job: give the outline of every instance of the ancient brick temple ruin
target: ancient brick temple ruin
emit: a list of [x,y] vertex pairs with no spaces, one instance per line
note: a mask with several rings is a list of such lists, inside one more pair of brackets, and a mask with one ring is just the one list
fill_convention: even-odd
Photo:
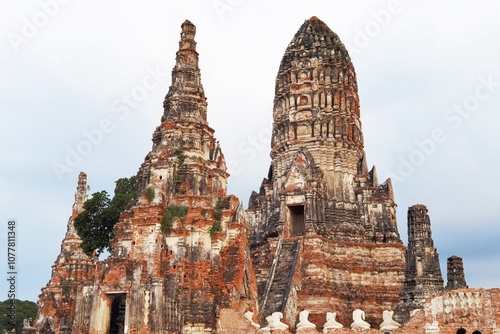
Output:
[[252,257],[256,271],[261,308],[264,315],[280,310],[291,323],[295,322],[298,310],[314,308],[313,320],[323,320],[327,312],[337,309],[337,318],[347,323],[354,309],[363,307],[368,322],[381,320],[382,310],[396,307],[404,279],[404,263],[405,250],[397,230],[393,191],[390,179],[379,185],[375,167],[369,171],[363,145],[356,74],[347,50],[337,35],[318,19],[313,17],[302,25],[289,44],[282,59],[276,80],[271,151],[272,160],[268,176],[262,183],[259,193],[253,193],[246,213],[252,228],[251,241]]
[[[379,183],[375,167],[369,169],[364,149],[356,75],[348,53],[338,36],[315,16],[302,25],[287,47],[276,77],[270,169],[258,192],[252,192],[246,213],[239,199],[226,193],[228,175],[222,151],[207,120],[207,103],[202,85],[195,39],[195,26],[187,20],[182,25],[181,38],[160,124],[153,133],[153,146],[137,172],[139,198],[130,203],[115,226],[110,257],[102,261],[84,254],[73,224],[87,197],[86,174],[80,173],[73,209],[59,255],[54,264],[51,278],[39,297],[39,315],[35,323],[37,333],[91,334],[112,333],[319,333],[327,320],[345,328],[325,328],[324,333],[351,333],[352,313],[365,313],[366,334],[399,325],[382,314],[394,310],[398,321],[406,322],[396,333],[455,333],[457,325],[483,329],[483,333],[498,333],[495,322],[500,322],[500,290],[466,289],[462,259],[455,257],[449,258],[447,291],[443,286],[438,254],[432,239],[429,215],[425,206],[416,205],[408,209],[408,248],[402,244],[396,221],[396,206],[391,180]],[[285,325],[279,328],[267,322],[273,312]]]
[[[92,276],[92,280],[80,280],[80,267],[78,263],[69,269],[58,267],[58,260],[51,280],[40,297],[40,324],[50,321],[59,330],[63,314],[71,325],[73,333],[212,333],[216,325],[216,317],[220,309],[228,308],[240,311],[252,310],[258,312],[256,286],[246,235],[247,230],[242,207],[238,198],[225,194],[228,175],[223,154],[207,122],[207,105],[200,77],[194,25],[187,21],[183,25],[175,66],[172,72],[172,84],[165,99],[162,120],[153,135],[153,147],[138,172],[140,198],[122,215],[114,230],[113,253],[105,260],[86,270],[84,274]],[[70,295],[51,293],[61,281],[54,278],[61,275],[59,268],[68,275],[64,277],[70,289]],[[77,194],[78,206],[85,195],[80,185]],[[72,261],[76,255],[61,252]],[[71,305],[65,306],[65,299],[71,299]]]

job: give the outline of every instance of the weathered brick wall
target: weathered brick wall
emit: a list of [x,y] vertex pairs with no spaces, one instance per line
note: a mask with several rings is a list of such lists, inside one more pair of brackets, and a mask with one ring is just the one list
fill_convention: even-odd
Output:
[[320,237],[305,237],[304,242],[302,273],[302,283],[298,292],[299,300],[298,310],[308,309],[312,311],[309,317],[315,323],[321,323],[326,317],[326,312],[337,312],[337,320],[342,323],[351,323],[353,309],[363,309],[366,314],[366,321],[374,326],[382,321],[382,310],[392,310],[398,302],[402,286],[402,280],[404,248],[401,244],[387,244],[383,245],[358,243],[336,242]]
[[[500,320],[500,289],[459,289],[435,294],[429,297],[424,304],[424,309],[417,311],[402,327],[388,332],[396,334],[456,334],[456,330],[461,327],[465,328],[469,334],[478,329],[484,334],[500,334],[500,326],[496,327]],[[337,316],[337,321],[343,324],[344,328],[338,329],[331,329],[326,333],[339,334],[363,333],[370,334],[381,333],[379,327],[381,322],[371,324],[371,328],[363,330],[352,330],[350,326],[352,322],[352,316],[341,320]],[[309,320],[316,325],[316,329],[310,329],[297,331],[292,325],[287,331],[275,331],[271,333],[323,333],[323,325],[326,319],[309,314]],[[438,327],[438,331],[433,330],[428,326],[434,323]],[[318,300],[317,303],[323,303],[323,300]]]

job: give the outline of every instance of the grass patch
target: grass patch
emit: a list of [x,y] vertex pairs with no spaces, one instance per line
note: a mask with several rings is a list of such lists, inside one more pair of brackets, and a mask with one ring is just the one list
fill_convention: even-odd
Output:
[[210,230],[210,233],[211,237],[215,237],[214,236],[217,232],[221,231],[221,222],[219,221],[215,221]]
[[227,201],[218,201],[213,211],[212,216],[215,221],[210,230],[210,234],[212,238],[217,232],[218,232],[222,230],[221,225],[222,213],[223,209],[228,209],[229,207],[229,202]]
[[177,168],[175,172],[174,179],[174,184],[176,193],[185,194],[185,190],[184,189],[180,189],[181,186],[185,180],[185,178],[180,174],[180,170],[184,167],[184,163],[187,156],[184,154],[184,150],[181,148],[177,148],[174,152],[174,154],[177,158]]
[[166,209],[163,214],[163,218],[161,224],[161,229],[164,233],[168,234],[172,231],[173,219],[176,218],[183,220],[186,215],[188,210],[188,206],[179,206],[175,205]]
[[153,200],[155,196],[155,192],[153,188],[152,187],[148,187],[145,192],[145,195],[147,199],[149,202],[153,201]]

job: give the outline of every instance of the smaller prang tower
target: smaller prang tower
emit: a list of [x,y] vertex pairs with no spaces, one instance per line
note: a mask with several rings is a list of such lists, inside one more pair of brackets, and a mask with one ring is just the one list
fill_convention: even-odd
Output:
[[396,317],[398,322],[404,322],[408,320],[412,310],[422,308],[426,298],[433,294],[443,291],[443,281],[439,261],[439,255],[434,245],[432,237],[430,220],[427,207],[421,204],[412,205],[408,210],[408,247],[406,256],[405,279],[401,300],[396,311]]
[[61,245],[61,251],[54,263],[52,267],[51,277],[45,288],[42,288],[41,293],[38,300],[39,316],[35,324],[37,330],[41,333],[47,330],[59,329],[59,333],[70,333],[76,305],[75,301],[76,297],[76,291],[80,285],[85,285],[92,284],[95,273],[95,265],[98,259],[95,256],[91,257],[85,254],[81,247],[82,240],[78,235],[74,226],[74,220],[79,213],[83,211],[84,204],[87,199],[87,176],[84,172],[80,172],[78,179],[78,184],[72,209],[72,213],[67,224],[67,231]]
[[453,290],[463,288],[468,288],[465,278],[463,262],[462,258],[457,256],[452,256],[447,259],[447,281],[446,290]]

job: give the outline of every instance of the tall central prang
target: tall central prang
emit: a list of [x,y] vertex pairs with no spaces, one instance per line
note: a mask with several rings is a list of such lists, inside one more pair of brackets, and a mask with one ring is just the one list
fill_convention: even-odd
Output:
[[[325,313],[335,309],[346,322],[354,308],[364,308],[370,321],[380,316],[383,308],[392,308],[398,300],[403,279],[404,249],[397,230],[394,198],[391,181],[379,184],[374,166],[369,172],[363,146],[358,93],[355,70],[345,47],[336,34],[323,22],[314,16],[303,24],[288,45],[280,65],[276,81],[273,115],[273,130],[271,146],[271,164],[267,178],[263,181],[259,193],[252,192],[247,213],[252,228],[251,243],[258,282],[262,314],[266,316],[274,311],[283,311],[290,321],[295,321],[296,309],[312,309],[311,317],[324,318]],[[367,299],[377,300],[377,304],[363,305]],[[299,305],[291,312],[293,304]]]

